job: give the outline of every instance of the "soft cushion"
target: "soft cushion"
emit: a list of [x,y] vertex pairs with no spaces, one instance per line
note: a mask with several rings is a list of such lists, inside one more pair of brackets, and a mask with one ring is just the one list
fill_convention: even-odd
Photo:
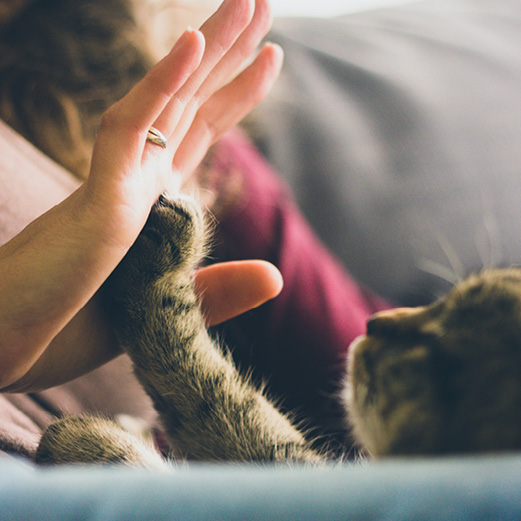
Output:
[[351,521],[410,520],[440,521],[455,520],[464,521],[513,520],[521,518],[521,458],[519,454],[495,457],[467,457],[433,460],[398,460],[359,466],[339,465],[315,469],[311,468],[240,465],[186,466],[162,473],[113,467],[100,469],[78,467],[44,470],[36,470],[15,462],[0,462],[0,519],[21,521],[60,520],[109,521],[113,520],[254,521],[330,521],[347,520]]
[[303,210],[319,234],[356,277],[387,298],[401,303],[414,304],[428,301],[444,292],[456,278],[483,266],[519,263],[521,259],[521,140],[521,5],[515,0],[430,0],[333,19],[289,19],[277,21],[270,38],[281,44],[286,56],[281,85],[256,114],[263,148],[271,161],[290,183]]

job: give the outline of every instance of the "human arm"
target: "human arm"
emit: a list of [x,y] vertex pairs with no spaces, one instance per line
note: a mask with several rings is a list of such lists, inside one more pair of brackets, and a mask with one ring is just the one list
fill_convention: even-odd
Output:
[[[187,31],[171,52],[125,97],[104,116],[94,152],[91,174],[87,182],[69,197],[43,215],[0,249],[0,331],[0,386],[5,390],[32,390],[56,384],[79,375],[116,355],[119,351],[111,346],[112,340],[102,321],[94,296],[102,283],[122,258],[141,230],[152,204],[165,189],[176,190],[182,179],[204,154],[211,143],[262,99],[277,75],[281,59],[279,49],[269,45],[263,48],[253,63],[232,82],[221,89],[223,83],[257,45],[269,26],[269,10],[265,1],[228,0],[199,31]],[[250,275],[260,274],[260,285],[254,283],[250,286],[252,306],[260,303],[265,289],[273,296],[273,289],[280,285],[280,279],[272,269],[260,264],[250,264]],[[164,150],[146,142],[146,131],[153,124],[167,134],[169,146]],[[211,302],[214,281],[222,277],[224,272],[200,272],[206,302]],[[248,276],[249,267],[242,265],[229,280],[231,284]],[[249,304],[247,298],[232,304],[232,315]],[[217,307],[220,320],[228,314],[222,300]],[[222,104],[230,106],[229,110],[221,109]],[[81,341],[72,347],[71,340]]]

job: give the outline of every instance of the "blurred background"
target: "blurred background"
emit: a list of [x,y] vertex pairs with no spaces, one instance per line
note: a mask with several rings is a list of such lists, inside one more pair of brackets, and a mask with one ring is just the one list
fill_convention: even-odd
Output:
[[[360,11],[369,10],[380,7],[399,4],[410,3],[412,0],[271,0],[272,9],[276,17],[330,17]],[[154,4],[161,13],[162,24],[157,28],[163,32],[177,38],[188,25],[197,27],[215,10],[222,0],[177,0],[173,2],[169,0],[155,0]]]
[[351,12],[361,11],[391,5],[406,3],[412,0],[272,0],[272,6],[276,16],[311,16],[324,17],[335,16]]

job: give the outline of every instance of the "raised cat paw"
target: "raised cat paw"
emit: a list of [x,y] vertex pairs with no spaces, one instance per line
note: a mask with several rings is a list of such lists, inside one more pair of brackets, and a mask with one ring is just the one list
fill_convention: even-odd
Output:
[[185,276],[193,270],[203,257],[205,250],[206,240],[205,236],[206,230],[203,213],[194,199],[182,195],[172,199],[162,195],[153,207],[146,223],[136,242],[108,280],[106,286],[109,293],[115,299],[132,297],[139,298],[144,285],[149,286],[166,275],[171,276],[177,274]]
[[147,257],[146,261],[150,268],[152,263],[161,271],[166,269],[173,270],[191,269],[200,261],[205,249],[205,226],[203,214],[199,205],[194,199],[184,196],[179,196],[174,199],[170,199],[166,196],[162,195],[152,209],[148,220],[135,245],[135,250],[140,250]]

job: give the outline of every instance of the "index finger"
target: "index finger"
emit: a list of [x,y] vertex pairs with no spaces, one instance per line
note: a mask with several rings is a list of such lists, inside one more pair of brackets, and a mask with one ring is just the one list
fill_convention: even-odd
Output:
[[152,68],[143,79],[134,86],[128,94],[107,111],[104,120],[109,119],[111,124],[115,119],[120,126],[118,140],[125,139],[125,128],[129,138],[136,130],[140,133],[146,133],[171,99],[182,87],[199,65],[204,54],[205,42],[203,34],[199,31],[189,28],[183,34],[176,43],[168,55]]

